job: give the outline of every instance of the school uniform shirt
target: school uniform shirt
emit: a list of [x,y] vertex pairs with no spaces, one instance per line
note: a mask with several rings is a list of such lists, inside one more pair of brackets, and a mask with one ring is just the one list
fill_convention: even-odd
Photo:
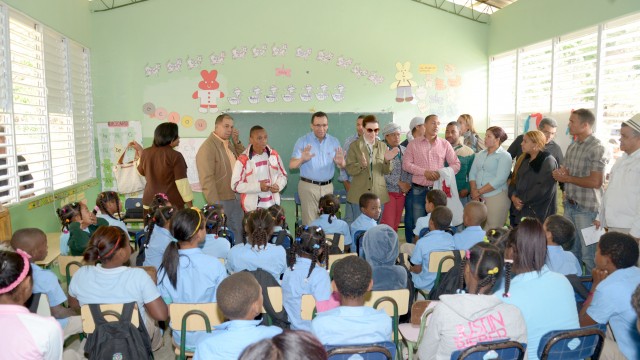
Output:
[[28,309],[20,305],[6,305],[2,304],[0,308],[0,345],[1,358],[6,359],[31,360],[57,360],[62,359],[63,347],[63,331],[53,317],[44,317],[30,313]]
[[331,283],[328,272],[322,267],[316,264],[311,274],[307,278],[311,264],[311,259],[297,257],[296,262],[292,270],[288,268],[285,272],[282,283],[283,303],[293,330],[302,330],[311,331],[311,321],[301,319],[301,304],[302,296],[306,294],[311,294],[317,302],[329,300],[331,293]]
[[[176,303],[205,303],[216,302],[216,291],[219,285],[227,276],[226,270],[218,259],[205,254],[199,247],[190,249],[178,250],[179,256],[179,265],[177,271],[177,281],[176,288],[173,287],[163,268],[158,274],[158,289],[163,299],[167,304]],[[188,348],[193,349],[206,332],[188,332],[186,344]],[[180,331],[173,331],[173,338],[176,343],[180,343]]]
[[391,341],[392,327],[392,320],[390,316],[386,314],[384,310],[377,310],[367,306],[341,306],[324,312],[318,313],[311,323],[311,331],[320,341],[324,345],[353,345],[374,343],[378,342]]
[[634,291],[640,283],[640,269],[635,266],[628,268],[616,270],[603,280],[596,288],[591,304],[587,310],[587,314],[597,323],[604,324],[608,322],[611,326],[612,331],[621,352],[629,359],[636,359],[640,358],[640,335],[636,327],[637,315],[631,304],[631,297]]
[[226,259],[231,247],[228,239],[221,237],[219,237],[215,234],[207,234],[205,238],[205,242],[202,246],[202,250],[205,254],[213,257],[218,258]]
[[429,226],[430,216],[431,216],[429,212],[428,214],[424,216],[417,219],[415,228],[414,228],[413,232],[415,236],[420,236],[420,231],[421,233],[422,229],[430,227]]
[[483,241],[483,240],[486,235],[485,231],[483,230],[481,226],[469,226],[462,231],[454,235],[454,242],[456,250],[468,250],[476,244]]
[[[61,255],[67,256],[70,252],[68,242],[69,242],[70,234],[69,232],[61,232],[60,237],[60,249]],[[88,228],[84,230],[88,232]]]
[[68,247],[70,255],[75,256],[81,256],[86,248],[89,242],[91,236],[99,227],[104,226],[109,226],[107,221],[101,218],[97,218],[96,224],[89,225],[86,229],[82,229],[79,222],[73,222],[69,224],[69,230]]
[[[33,288],[32,292],[35,294],[39,293],[47,295],[50,307],[54,307],[62,304],[67,301],[67,297],[61,287],[58,278],[52,271],[43,269],[32,262],[31,266],[32,270]],[[61,327],[64,328],[68,323],[68,318],[63,319],[57,319]]]
[[541,270],[519,274],[511,279],[509,293],[510,297],[503,297],[504,285],[493,294],[506,303],[516,305],[520,310],[527,326],[527,349],[528,359],[538,359],[537,355],[538,347],[541,337],[549,331],[556,330],[576,329],[580,327],[573,288],[565,276],[551,271],[544,265]]
[[562,246],[556,245],[547,245],[547,255],[545,260],[545,264],[551,271],[566,275],[573,275],[582,276],[582,268],[581,264],[572,252],[563,250]]
[[107,221],[108,225],[111,226],[115,226],[121,228],[125,233],[128,237],[128,230],[124,221],[115,219],[106,214],[97,214],[97,217],[101,218]]
[[325,234],[334,234],[339,233],[343,235],[344,241],[344,245],[351,245],[353,240],[349,226],[344,220],[339,219],[335,216],[331,216],[331,223],[329,223],[329,214],[322,214],[310,223],[310,226],[316,226],[321,227]]
[[415,265],[422,265],[422,270],[419,274],[413,273],[412,278],[415,288],[429,290],[432,289],[437,273],[428,271],[429,265],[429,257],[431,252],[436,251],[441,251],[454,250],[455,248],[453,240],[453,236],[446,232],[441,230],[432,230],[423,237],[419,239],[413,252],[410,259],[410,262]]
[[350,231],[353,237],[353,241],[355,241],[355,235],[357,231],[366,231],[378,225],[377,221],[371,218],[363,213],[361,213],[353,222],[350,227]]
[[261,320],[232,320],[215,327],[215,330],[205,336],[198,344],[193,359],[196,360],[222,360],[237,359],[245,348],[252,344],[262,340],[271,338],[281,333],[282,329],[275,326],[265,326],[259,325]]
[[122,266],[114,268],[108,269],[103,268],[101,264],[94,266],[83,266],[75,273],[69,285],[69,295],[77,299],[80,305],[91,304],[118,304],[136,302],[139,310],[143,319],[147,319],[144,304],[151,302],[162,296],[150,276],[142,268],[133,268]]
[[453,295],[442,295],[431,316],[426,331],[418,348],[418,355],[421,360],[450,360],[452,352],[463,349],[484,341],[494,341],[502,339],[509,339],[523,343],[527,341],[526,325],[519,309],[515,305],[506,304],[494,296],[490,295],[457,294]]
[[176,241],[171,234],[168,229],[163,228],[159,226],[154,226],[150,241],[149,241],[146,249],[145,250],[145,260],[143,263],[144,266],[152,266],[156,268],[156,271],[160,267],[164,253],[169,243]]
[[273,275],[275,279],[279,281],[281,275],[285,270],[287,266],[285,248],[267,242],[266,247],[253,246],[248,243],[246,244],[238,244],[231,248],[227,256],[226,263],[226,267],[230,274],[245,270],[253,271],[259,268],[268,272]]

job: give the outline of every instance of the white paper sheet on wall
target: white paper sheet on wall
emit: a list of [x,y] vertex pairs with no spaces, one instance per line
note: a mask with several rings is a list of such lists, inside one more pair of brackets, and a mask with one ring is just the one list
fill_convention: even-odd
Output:
[[[117,183],[113,171],[113,167],[116,163],[129,142],[134,140],[142,144],[142,138],[141,123],[138,121],[112,121],[104,123],[98,123],[96,126],[97,130],[101,177],[102,183],[102,191],[110,190],[117,191]],[[133,160],[135,155],[135,150],[129,150],[122,162],[127,162]]]
[[201,192],[202,190],[199,180],[196,163],[196,155],[198,150],[203,143],[207,139],[203,138],[180,138],[180,145],[174,149],[178,151],[183,155],[187,164],[187,174],[189,182],[193,191]]

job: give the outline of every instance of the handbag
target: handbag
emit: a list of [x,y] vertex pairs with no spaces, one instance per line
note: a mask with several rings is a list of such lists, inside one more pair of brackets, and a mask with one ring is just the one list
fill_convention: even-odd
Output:
[[135,160],[125,163],[122,162],[128,149],[133,147],[129,146],[123,151],[123,153],[114,167],[114,172],[117,184],[117,189],[120,194],[124,194],[135,193],[144,190],[146,183],[146,179],[138,173],[135,162]]

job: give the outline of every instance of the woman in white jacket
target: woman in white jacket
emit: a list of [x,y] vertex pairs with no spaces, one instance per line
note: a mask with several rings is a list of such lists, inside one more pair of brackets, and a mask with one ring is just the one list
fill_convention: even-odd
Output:
[[266,130],[260,126],[253,126],[250,131],[250,145],[243,153],[239,155],[235,164],[231,180],[231,189],[240,194],[240,203],[245,212],[253,211],[257,208],[268,208],[273,205],[280,205],[280,193],[287,183],[287,174],[279,154],[267,145],[268,137]]
[[455,295],[440,295],[440,301],[432,314],[424,337],[418,348],[418,352],[420,360],[433,359],[449,360],[452,352],[472,346],[479,342],[490,341],[509,338],[519,342],[526,343],[527,337],[525,322],[519,309],[515,306],[504,303],[500,298],[491,295],[493,287],[503,273],[503,258],[501,252],[496,246],[483,242],[475,245],[467,251],[461,263],[461,269],[460,288],[467,290]]

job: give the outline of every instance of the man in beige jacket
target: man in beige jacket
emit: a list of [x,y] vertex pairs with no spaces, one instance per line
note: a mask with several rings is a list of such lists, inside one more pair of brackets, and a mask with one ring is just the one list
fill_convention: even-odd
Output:
[[234,120],[229,114],[221,114],[216,118],[214,131],[205,141],[198,150],[196,157],[196,163],[203,194],[208,204],[221,204],[224,208],[224,212],[227,217],[227,225],[235,235],[236,242],[240,242],[242,238],[242,220],[244,213],[241,208],[238,196],[231,188],[231,179],[236,159],[245,149],[240,140],[238,130],[234,128]]

